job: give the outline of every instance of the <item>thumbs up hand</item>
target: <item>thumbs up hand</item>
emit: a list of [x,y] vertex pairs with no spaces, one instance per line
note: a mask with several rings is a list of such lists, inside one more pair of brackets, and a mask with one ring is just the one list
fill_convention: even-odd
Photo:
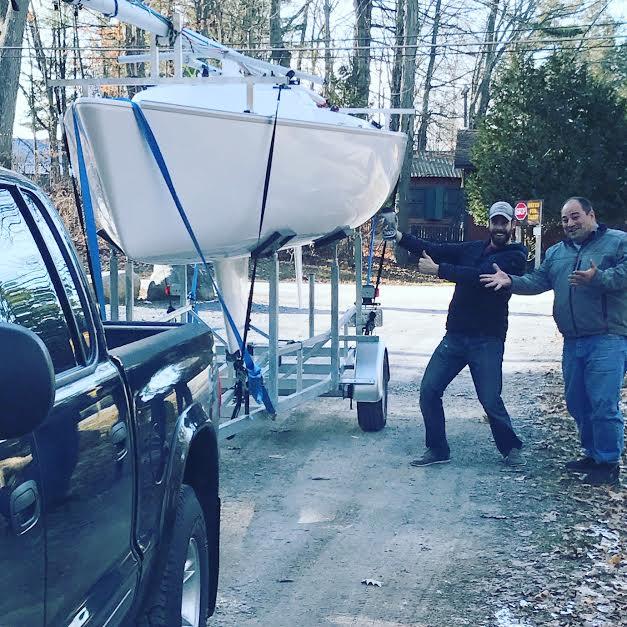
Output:
[[594,261],[591,258],[590,265],[591,265],[590,269],[583,271],[581,270],[573,271],[569,277],[569,284],[573,286],[581,286],[590,284],[597,272],[597,267]]

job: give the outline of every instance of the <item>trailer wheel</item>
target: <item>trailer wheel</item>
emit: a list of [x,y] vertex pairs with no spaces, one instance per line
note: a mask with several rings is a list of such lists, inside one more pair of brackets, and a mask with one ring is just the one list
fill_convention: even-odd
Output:
[[376,402],[357,402],[357,411],[358,423],[361,429],[365,432],[374,432],[382,430],[386,424],[387,419],[388,399],[389,365],[386,350],[383,366],[383,394],[381,399]]

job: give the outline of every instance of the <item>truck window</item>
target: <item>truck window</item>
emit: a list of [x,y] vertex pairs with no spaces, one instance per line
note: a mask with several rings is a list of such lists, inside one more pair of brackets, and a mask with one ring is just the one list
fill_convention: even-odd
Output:
[[62,284],[76,323],[78,335],[83,346],[86,364],[90,362],[94,352],[94,340],[92,331],[93,325],[87,319],[85,313],[88,309],[87,304],[80,296],[74,274],[71,270],[66,259],[45,217],[40,206],[41,201],[26,190],[21,190],[23,198],[31,210],[38,229],[44,240]]
[[0,188],[0,321],[18,324],[30,329],[38,335],[47,346],[56,372],[60,373],[77,366],[71,334],[48,270],[33,236],[13,197],[7,189]]

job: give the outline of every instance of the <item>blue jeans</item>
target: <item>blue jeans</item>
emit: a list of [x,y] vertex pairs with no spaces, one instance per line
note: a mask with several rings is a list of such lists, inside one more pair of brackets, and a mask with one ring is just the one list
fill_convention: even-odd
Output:
[[627,336],[607,334],[576,338],[565,338],[563,350],[563,371],[566,401],[568,410],[575,420],[580,434],[581,445],[587,455],[599,463],[618,463],[624,447],[624,420],[619,408],[621,388],[627,367]]
[[512,426],[510,417],[501,398],[502,384],[502,364],[504,348],[504,341],[497,337],[473,337],[459,334],[447,333],[433,354],[424,373],[420,390],[420,404],[426,431],[426,446],[442,453],[450,454],[445,432],[445,419],[442,402],[442,397],[446,388],[465,366],[469,366],[478,398],[488,417],[495,444],[502,455],[507,456],[512,448],[522,448],[522,442],[516,435]]

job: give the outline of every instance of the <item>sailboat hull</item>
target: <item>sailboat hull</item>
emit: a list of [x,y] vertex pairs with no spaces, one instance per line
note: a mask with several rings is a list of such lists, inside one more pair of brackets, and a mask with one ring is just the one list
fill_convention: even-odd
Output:
[[[247,256],[256,245],[273,120],[271,116],[223,111],[144,101],[140,104],[157,140],[183,206],[206,258]],[[278,119],[269,191],[261,239],[277,231],[295,233],[288,245],[307,243],[332,232],[339,227],[359,227],[382,206],[397,181],[405,150],[406,135],[377,129],[352,127],[286,119]],[[130,102],[85,97],[74,104],[78,121],[99,223],[131,258],[151,263],[187,264],[199,260],[154,158],[137,125]]]

